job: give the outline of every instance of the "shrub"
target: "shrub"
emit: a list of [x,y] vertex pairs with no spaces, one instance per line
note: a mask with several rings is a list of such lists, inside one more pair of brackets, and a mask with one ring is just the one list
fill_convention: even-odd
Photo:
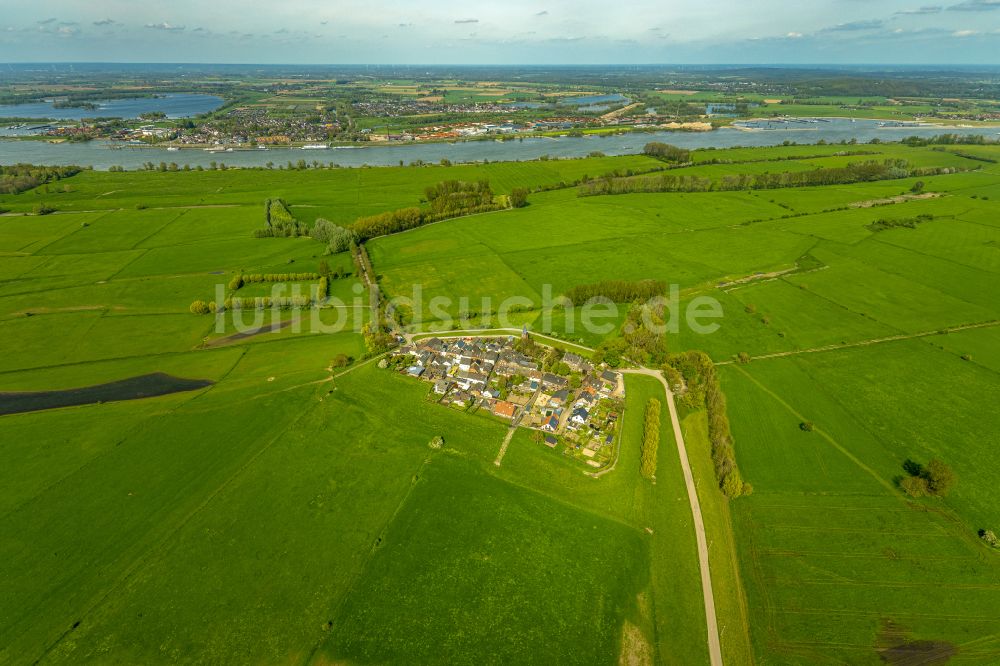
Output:
[[190,306],[190,312],[194,314],[199,315],[208,314],[210,311],[208,304],[202,300],[195,300]]
[[805,432],[813,432],[814,428],[814,424],[810,421],[805,421],[800,424],[800,429]]
[[928,487],[927,480],[919,476],[909,476],[902,479],[899,484],[905,493],[911,497],[918,498],[928,494]]
[[56,211],[56,208],[44,203],[37,203],[33,208],[33,213],[38,216],[51,214]]
[[990,546],[994,548],[1000,547],[1000,543],[996,535],[992,530],[980,529],[978,533],[980,538],[986,543]]

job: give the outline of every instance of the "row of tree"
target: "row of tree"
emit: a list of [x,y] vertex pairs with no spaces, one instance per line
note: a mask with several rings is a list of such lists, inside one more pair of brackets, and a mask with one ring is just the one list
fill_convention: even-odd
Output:
[[261,296],[255,297],[232,297],[225,300],[224,305],[226,310],[258,310],[281,309],[300,309],[319,303],[310,296],[304,296],[276,297]]
[[578,196],[591,196],[636,193],[679,192],[697,192],[772,189],[844,184],[953,173],[959,170],[949,167],[933,167],[911,168],[905,160],[885,160],[852,163],[842,167],[822,168],[805,171],[751,174],[729,174],[716,181],[710,178],[690,175],[661,174],[628,178],[606,178],[585,182],[578,188]]
[[904,228],[915,229],[917,225],[934,219],[934,216],[930,214],[922,214],[914,217],[895,219],[880,218],[867,225],[866,228],[874,232],[878,232],[895,228]]
[[348,228],[353,234],[353,239],[344,236],[339,245],[351,240],[358,243],[377,237],[400,232],[434,222],[455,217],[499,210],[508,206],[521,207],[527,204],[527,190],[521,189],[515,190],[506,199],[506,203],[498,202],[494,196],[488,181],[483,180],[472,183],[454,180],[440,182],[425,189],[425,196],[430,205],[429,211],[415,206],[359,218]]
[[708,419],[708,431],[714,468],[718,486],[727,497],[732,498],[752,494],[752,485],[743,479],[735,458],[734,443],[728,418],[726,398],[720,386],[715,367],[708,355],[699,351],[691,351],[672,356],[669,362],[668,376],[680,375],[687,390],[682,396],[682,403],[691,408],[705,407]]
[[643,439],[641,445],[641,465],[640,469],[642,476],[648,479],[655,478],[657,463],[657,454],[660,435],[661,403],[655,398],[650,398],[646,406]]
[[241,288],[244,284],[259,283],[273,283],[290,282],[314,280],[321,278],[320,273],[310,272],[305,272],[301,273],[284,273],[254,274],[236,274],[229,283],[230,290],[235,291]]
[[75,175],[83,170],[78,166],[39,166],[21,163],[13,165],[0,165],[0,194],[16,194],[52,182]]
[[665,282],[650,279],[636,281],[616,280],[610,280],[575,286],[568,290],[565,294],[566,298],[574,305],[581,305],[588,302],[601,301],[617,303],[627,303],[635,301],[647,301],[655,297],[665,295],[667,286]]

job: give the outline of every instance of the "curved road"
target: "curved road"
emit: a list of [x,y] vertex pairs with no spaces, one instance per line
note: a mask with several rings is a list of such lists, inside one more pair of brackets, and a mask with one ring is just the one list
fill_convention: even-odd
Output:
[[661,372],[644,367],[637,369],[621,369],[623,373],[646,375],[657,379],[664,389],[690,505],[694,521],[707,626],[710,662],[712,666],[723,666],[723,661],[710,570],[708,545],[696,487],[693,477],[672,392]]

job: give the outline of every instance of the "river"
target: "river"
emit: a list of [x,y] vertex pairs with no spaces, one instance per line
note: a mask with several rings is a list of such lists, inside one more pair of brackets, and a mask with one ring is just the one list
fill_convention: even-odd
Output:
[[142,113],[163,112],[170,119],[191,117],[212,111],[222,105],[224,100],[217,96],[204,94],[182,93],[171,93],[154,97],[96,100],[92,102],[99,108],[93,109],[75,107],[55,108],[52,102],[43,102],[13,105],[0,105],[0,117],[37,118],[59,120],[79,120],[85,118],[105,117],[131,119],[138,118]]
[[208,166],[213,162],[242,167],[259,167],[273,161],[275,166],[304,159],[310,164],[315,160],[347,167],[396,165],[420,160],[435,163],[444,158],[454,162],[533,160],[546,155],[554,158],[583,157],[596,150],[610,156],[639,153],[648,141],[661,141],[687,148],[717,148],[779,145],[786,141],[808,144],[824,140],[831,143],[854,139],[861,143],[877,138],[883,141],[896,141],[909,136],[929,137],[945,133],[986,136],[992,139],[1000,139],[1000,127],[967,128],[932,126],[883,127],[871,120],[826,119],[814,122],[771,123],[773,128],[747,130],[723,128],[708,132],[639,132],[610,136],[558,137],[554,138],[528,137],[503,141],[462,141],[451,143],[419,143],[359,146],[314,150],[287,148],[211,153],[198,149],[171,151],[161,148],[113,146],[105,141],[54,144],[39,140],[0,140],[0,164],[27,163],[43,165],[82,165],[104,170],[115,164],[132,170],[149,161]]

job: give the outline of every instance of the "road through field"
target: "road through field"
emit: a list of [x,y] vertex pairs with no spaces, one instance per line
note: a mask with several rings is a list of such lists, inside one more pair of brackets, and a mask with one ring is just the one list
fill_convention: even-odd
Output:
[[710,662],[713,666],[722,666],[723,663],[714,596],[710,571],[708,544],[697,491],[672,393],[662,373],[648,368],[622,369],[622,373],[639,374],[656,378],[664,389],[690,505],[694,521],[708,634]]

